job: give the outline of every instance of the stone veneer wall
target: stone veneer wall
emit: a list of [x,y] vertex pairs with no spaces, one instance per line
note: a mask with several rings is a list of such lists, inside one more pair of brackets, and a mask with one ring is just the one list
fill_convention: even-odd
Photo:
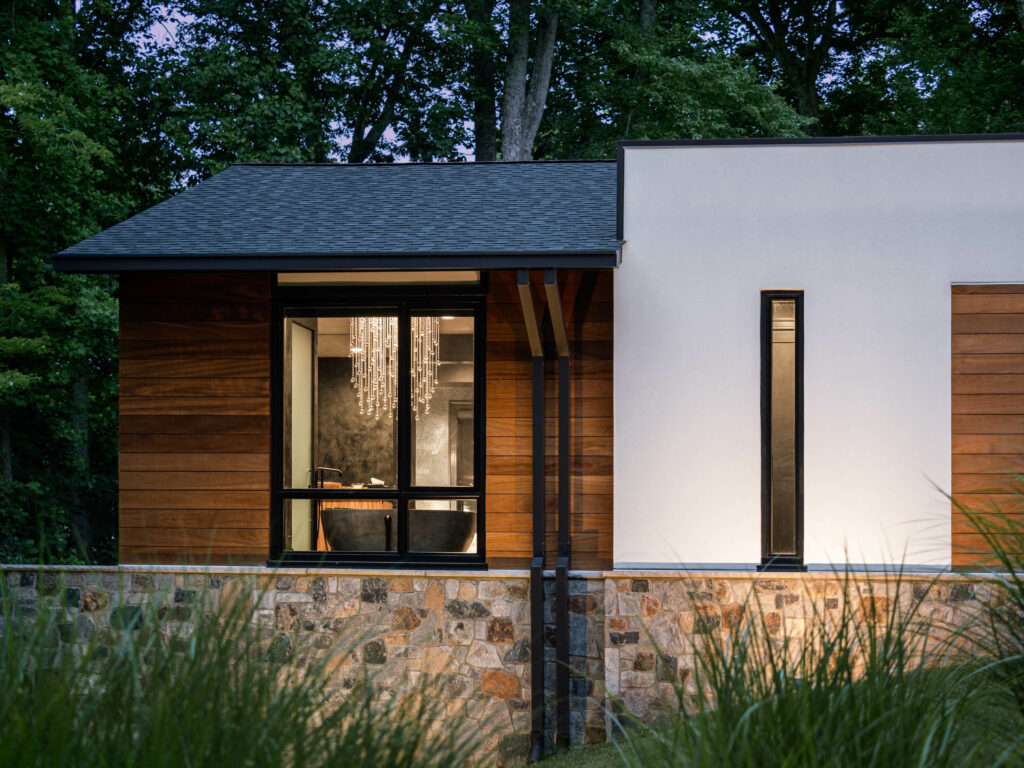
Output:
[[[969,576],[925,574],[895,576],[878,573],[853,573],[846,585],[842,575],[824,573],[762,574],[721,572],[704,574],[658,571],[650,572],[609,572],[605,574],[605,658],[604,681],[608,695],[617,698],[628,711],[648,723],[657,720],[676,699],[673,686],[680,683],[685,690],[695,695],[694,670],[695,643],[703,636],[722,635],[743,621],[762,622],[772,637],[802,638],[808,621],[816,617],[840,617],[847,600],[847,615],[855,620],[886,616],[895,599],[904,610],[916,605],[918,618],[931,621],[931,638],[951,637],[956,629],[969,624],[990,601],[999,600],[1000,587]],[[961,647],[970,651],[970,635],[956,635]]]
[[[252,601],[255,622],[267,629],[268,643],[299,664],[327,655],[345,638],[360,637],[354,652],[331,668],[340,685],[367,668],[384,689],[414,681],[422,673],[445,676],[441,695],[450,702],[449,710],[490,725],[485,746],[504,764],[519,763],[528,750],[530,721],[530,617],[526,571],[455,572],[315,570],[214,567],[128,566],[113,568],[0,566],[17,610],[31,612],[49,598],[68,612],[61,630],[62,641],[74,644],[107,637],[112,628],[133,626],[145,606],[156,607],[156,622],[186,628],[198,610],[216,612],[238,596]],[[998,596],[998,587],[965,576],[903,575],[898,590],[891,576],[859,573],[845,591],[839,577],[828,574],[689,573],[658,571],[574,573],[570,581],[570,737],[573,746],[604,741],[611,728],[606,695],[617,698],[632,714],[650,722],[663,713],[675,681],[692,688],[695,643],[703,635],[725,632],[743,619],[763,619],[772,635],[801,637],[809,617],[841,613],[844,600],[855,600],[851,614],[883,613],[893,600],[921,600],[921,616],[956,627]],[[554,733],[555,636],[552,609],[554,581],[547,578],[544,634],[547,714],[546,733]]]
[[[443,676],[442,696],[450,702],[449,713],[461,712],[487,726],[485,749],[498,754],[500,764],[516,763],[528,752],[530,723],[530,621],[528,575],[525,571],[457,572],[314,570],[213,567],[129,566],[118,568],[49,568],[2,566],[8,589],[19,611],[37,611],[41,600],[51,598],[68,612],[60,632],[64,642],[83,644],[94,638],[103,641],[112,628],[136,626],[145,606],[157,606],[156,621],[181,628],[193,619],[196,611],[216,612],[240,596],[253,602],[255,623],[269,630],[267,643],[299,665],[326,656],[347,638],[360,638],[355,650],[331,668],[343,689],[349,677],[367,670],[384,689],[414,682],[421,673]],[[604,742],[604,692],[594,685],[603,673],[603,579],[577,576],[571,580],[570,659],[573,670],[571,708],[572,744]],[[555,677],[554,622],[545,627],[546,677],[553,688]],[[554,579],[549,579],[546,618],[551,623]],[[553,713],[549,715],[549,734],[554,728]],[[548,702],[554,705],[554,690],[548,692]]]

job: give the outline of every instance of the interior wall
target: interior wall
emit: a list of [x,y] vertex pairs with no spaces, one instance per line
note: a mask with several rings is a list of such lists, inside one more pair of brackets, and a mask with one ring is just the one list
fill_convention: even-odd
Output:
[[[395,444],[396,420],[382,416],[379,420],[360,415],[357,391],[351,381],[352,357],[319,357],[318,362],[318,405],[319,465],[343,470],[341,481],[347,486],[353,482],[369,484],[371,477],[379,478],[391,485],[397,476],[396,469]],[[336,482],[339,478],[331,474],[325,479]]]
[[950,564],[950,505],[943,493],[951,487],[950,286],[954,283],[1024,283],[1024,188],[1020,183],[1024,146],[1020,141],[824,145],[643,147],[625,149],[623,258],[616,276],[615,503],[618,514],[613,551],[616,565],[750,565],[760,560],[761,494],[759,291],[766,289],[805,290],[805,480],[805,561],[812,564],[845,563]]

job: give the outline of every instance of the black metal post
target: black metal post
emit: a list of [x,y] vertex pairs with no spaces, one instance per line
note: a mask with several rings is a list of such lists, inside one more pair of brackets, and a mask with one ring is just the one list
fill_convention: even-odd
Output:
[[532,550],[530,573],[531,671],[531,706],[532,710],[530,763],[539,761],[543,755],[544,739],[545,690],[543,629],[544,625],[544,594],[543,577],[545,554],[545,424],[544,401],[544,364],[543,353],[532,295],[528,270],[519,270],[516,278],[532,355]]
[[570,744],[570,693],[569,689],[570,671],[569,635],[570,623],[568,594],[571,551],[569,512],[569,487],[570,449],[569,426],[570,363],[568,338],[555,269],[545,271],[545,289],[558,357],[558,464],[557,550],[555,596],[556,680],[557,720],[555,741],[558,746],[568,748]]

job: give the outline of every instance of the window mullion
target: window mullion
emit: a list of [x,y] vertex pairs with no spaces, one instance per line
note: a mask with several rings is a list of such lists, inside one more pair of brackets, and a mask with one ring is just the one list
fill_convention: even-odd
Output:
[[398,331],[399,335],[398,350],[398,479],[399,498],[398,505],[398,552],[403,555],[408,552],[408,501],[407,496],[411,483],[411,376],[410,372],[411,358],[410,350],[411,332],[411,322],[408,304],[402,303],[399,312]]

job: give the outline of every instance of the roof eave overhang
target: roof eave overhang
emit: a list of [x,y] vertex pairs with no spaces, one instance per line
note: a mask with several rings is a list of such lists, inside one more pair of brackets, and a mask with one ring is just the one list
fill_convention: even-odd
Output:
[[50,257],[55,271],[73,273],[207,272],[289,272],[357,270],[468,270],[557,268],[568,269],[611,269],[619,266],[621,258],[621,244],[617,247],[574,251],[510,253],[392,253],[348,255],[242,254],[235,255],[211,254],[126,255],[57,253]]

